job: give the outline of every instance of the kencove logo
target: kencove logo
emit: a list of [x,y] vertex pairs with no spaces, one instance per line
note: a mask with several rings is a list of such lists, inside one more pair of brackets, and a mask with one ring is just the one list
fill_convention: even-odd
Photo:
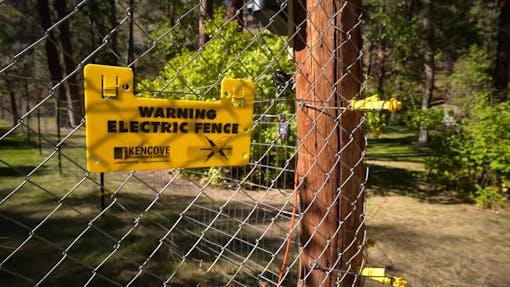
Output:
[[170,146],[138,146],[134,147],[113,147],[113,155],[115,160],[140,159],[168,159],[170,156]]

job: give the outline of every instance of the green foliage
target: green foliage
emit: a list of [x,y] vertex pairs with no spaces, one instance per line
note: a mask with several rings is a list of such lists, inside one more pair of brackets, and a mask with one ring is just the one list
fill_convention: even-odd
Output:
[[492,92],[492,78],[490,75],[490,60],[487,51],[477,46],[472,46],[462,58],[455,64],[455,70],[451,75],[446,86],[447,93],[449,93],[452,102],[460,107],[462,113],[468,116],[471,112],[477,108],[487,104]]
[[212,167],[208,169],[207,176],[211,178],[211,183],[216,184],[222,183],[223,181],[224,176],[222,172],[219,168],[216,167]]
[[368,0],[363,3],[366,10],[364,22],[365,61],[368,77],[366,84],[366,90],[370,94],[379,87],[382,98],[396,97],[404,103],[403,109],[398,112],[398,118],[399,124],[417,128],[417,118],[437,117],[440,113],[421,113],[421,106],[423,94],[424,72],[424,56],[426,48],[430,48],[434,51],[436,80],[433,100],[434,104],[446,97],[448,92],[444,88],[452,78],[449,77],[460,57],[466,53],[468,48],[473,45],[484,46],[486,55],[484,64],[492,62],[496,43],[498,13],[495,1],[469,0],[433,1],[433,12],[430,21],[433,32],[433,43],[427,43],[426,35],[423,24],[425,9],[423,1],[406,1],[400,0],[390,1]]
[[436,142],[432,150],[434,155],[426,162],[433,179],[443,187],[456,189],[463,198],[470,200],[476,200],[479,205],[486,207],[494,206],[504,200],[505,185],[508,185],[510,178],[510,106],[507,102],[494,107],[488,106],[478,109],[474,112],[472,118],[464,118],[461,122],[461,126],[457,132],[451,132],[449,136],[439,141],[436,137]]
[[408,9],[408,1],[384,1],[370,0],[363,3],[368,15],[365,19],[364,35],[372,44],[382,45],[389,49],[394,57],[395,62],[393,63],[395,68],[411,58],[414,52],[413,47],[417,42],[416,36],[418,19],[410,16]]
[[[364,30],[365,46],[369,61],[367,66],[368,79],[366,83],[366,94],[373,94],[377,93],[384,99],[394,97],[405,103],[398,113],[397,124],[410,125],[415,117],[421,103],[420,97],[423,93],[421,89],[421,84],[423,76],[420,50],[423,48],[423,41],[416,35],[423,35],[420,31],[420,20],[414,6],[407,1],[385,1],[369,0],[363,4],[367,10],[367,16],[365,20]],[[368,130],[374,130],[369,126],[378,121],[377,116],[373,115],[368,117]]]
[[430,109],[426,110],[422,110],[414,115],[414,117],[409,121],[409,125],[414,128],[418,128],[420,125],[424,125],[428,129],[432,128],[436,128],[440,125],[442,125],[443,115],[443,113],[441,109]]
[[196,8],[198,4],[198,0],[161,1],[155,0],[146,0],[136,4],[136,11],[148,11],[145,13],[140,13],[138,20],[150,36],[142,38],[145,40],[144,46],[148,48],[156,44],[153,50],[143,58],[143,63],[137,64],[136,71],[138,76],[145,78],[154,77],[167,61],[175,56],[185,48],[192,49],[196,47],[198,35],[199,9]]
[[[185,47],[164,65],[158,76],[152,80],[142,80],[138,86],[138,90],[149,91],[138,95],[149,98],[154,96],[175,99],[202,100],[217,100],[220,94],[220,83],[222,79],[228,77],[234,78],[255,79],[255,99],[273,99],[283,97],[293,97],[288,93],[277,93],[269,75],[278,70],[289,72],[293,70],[294,66],[286,50],[286,39],[267,32],[254,35],[243,31],[236,21],[225,23],[225,10],[217,7],[213,20],[206,23],[206,32],[212,37],[204,48],[197,51]],[[269,127],[265,124],[255,123],[252,135],[254,146],[267,146],[277,142],[279,137],[277,120],[270,119],[276,123]],[[279,167],[283,166],[290,153],[289,149],[281,149],[273,148],[266,154],[267,148],[262,149],[252,147],[252,158],[263,160],[269,166]],[[254,112],[255,116],[267,114],[274,116],[281,114],[293,114],[295,107],[287,101],[274,101],[268,100],[266,104],[256,104]],[[255,180],[262,180],[267,183],[277,174],[277,169],[262,168],[252,174]],[[287,144],[291,146],[295,144],[295,137],[291,135]],[[261,118],[261,122],[267,122],[267,118]],[[244,175],[238,172],[238,177]]]
[[[212,95],[219,95],[219,82],[225,77],[240,78],[255,78],[260,75],[270,74],[277,69],[291,70],[292,64],[288,59],[284,47],[285,42],[282,38],[268,33],[262,33],[254,36],[248,33],[243,33],[235,20],[224,24],[225,10],[218,8],[215,13],[214,20],[207,23],[206,31],[213,39],[201,50],[195,51],[185,47],[170,60],[165,65],[155,80],[144,80],[139,83],[141,90],[169,92],[158,96],[171,98],[200,99],[204,96],[195,93],[196,89],[202,87],[211,87],[205,91]],[[267,98],[274,97],[275,93],[269,77],[258,80],[256,88],[257,95]],[[141,96],[153,97],[153,93],[147,94]],[[171,93],[177,91],[180,93]]]
[[382,112],[369,112],[366,117],[365,124],[365,130],[369,133],[370,133],[373,138],[379,138],[382,133],[384,128],[386,125],[386,116],[387,115]]
[[498,205],[506,200],[506,198],[503,193],[500,189],[494,186],[489,186],[482,189],[478,189],[476,192],[476,201],[477,205],[482,207],[485,208],[490,208],[494,207]]
[[453,103],[460,107],[462,113],[462,117],[455,128],[438,131],[431,144],[432,154],[427,163],[431,178],[443,189],[454,189],[466,200],[475,200],[480,206],[491,207],[500,203],[505,199],[504,193],[510,180],[510,103],[504,103],[494,106],[489,103],[490,88],[487,61],[482,60],[485,56],[479,48],[473,47],[468,54],[460,60],[454,72],[450,77],[449,92]]

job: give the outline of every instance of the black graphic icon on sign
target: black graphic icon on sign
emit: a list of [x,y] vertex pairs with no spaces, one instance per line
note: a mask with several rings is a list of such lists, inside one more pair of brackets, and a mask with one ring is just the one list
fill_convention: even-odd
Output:
[[223,145],[218,145],[213,141],[206,136],[206,138],[210,145],[210,147],[206,148],[202,148],[199,150],[206,150],[211,151],[208,155],[205,161],[206,162],[213,156],[217,153],[218,153],[227,160],[228,160],[227,155],[226,157],[225,151],[230,151],[233,149],[230,147],[225,147],[225,146],[228,141],[228,140],[223,143]]

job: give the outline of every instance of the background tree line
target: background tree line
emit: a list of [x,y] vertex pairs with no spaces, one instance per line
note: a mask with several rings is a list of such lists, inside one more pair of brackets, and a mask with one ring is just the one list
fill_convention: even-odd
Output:
[[[485,206],[503,201],[510,181],[510,115],[508,111],[508,92],[510,49],[510,0],[365,0],[364,5],[364,68],[367,79],[365,92],[367,96],[377,94],[384,99],[396,97],[404,102],[404,110],[396,114],[377,113],[368,115],[366,130],[376,136],[389,124],[416,130],[417,145],[429,147],[431,155],[427,163],[431,179],[442,189],[454,189],[466,200],[477,200]],[[295,68],[282,51],[286,45],[286,38],[265,31],[260,35],[250,32],[250,24],[246,18],[246,0],[201,0],[160,1],[111,0],[105,1],[34,0],[30,1],[1,1],[0,8],[4,24],[0,32],[0,89],[10,106],[2,108],[10,113],[14,123],[20,118],[19,98],[35,99],[53,92],[64,109],[68,125],[76,126],[83,116],[83,97],[81,73],[75,71],[80,62],[131,66],[135,71],[140,93],[162,89],[190,91],[190,87],[205,86],[215,82],[219,73],[247,78],[280,70],[292,74]],[[277,91],[268,78],[257,81],[257,94],[264,98],[279,97],[292,98],[292,93]],[[254,130],[254,140],[270,144],[278,139],[278,132],[276,128]],[[274,114],[293,113],[294,108],[285,101],[271,107]],[[267,159],[270,164],[281,167],[286,155],[276,154]],[[187,74],[167,86],[165,82],[176,75],[176,64],[187,67],[178,73]],[[43,38],[40,49],[29,49],[20,56],[15,55]],[[260,171],[261,180],[271,180],[271,170]],[[213,64],[199,60],[198,53],[207,53],[207,59],[215,59]],[[41,91],[32,81],[45,82],[48,89]],[[246,59],[237,57],[241,52],[246,53]],[[288,144],[295,144],[295,139],[291,138]],[[236,13],[241,8],[245,13]]]
[[383,98],[396,97],[404,101],[404,110],[398,117],[382,114],[369,114],[367,127],[376,134],[387,124],[406,126],[417,131],[419,146],[429,146],[431,154],[427,162],[430,180],[437,184],[437,188],[455,190],[465,200],[476,200],[482,205],[489,206],[504,201],[510,180],[509,168],[510,164],[510,115],[508,111],[508,78],[510,47],[510,1],[501,0],[489,1],[474,0],[470,1],[450,1],[407,0],[403,1],[365,1],[365,8],[368,15],[365,22],[365,69],[368,76],[367,94],[380,94]]

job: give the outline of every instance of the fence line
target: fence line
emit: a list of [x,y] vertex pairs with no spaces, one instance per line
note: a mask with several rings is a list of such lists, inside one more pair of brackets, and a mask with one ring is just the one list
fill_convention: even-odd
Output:
[[[349,109],[349,101],[360,96],[363,80],[359,66],[362,57],[360,32],[362,15],[361,1],[278,1],[276,6],[260,7],[255,4],[272,2],[230,0],[238,10],[231,14],[218,1],[205,24],[208,40],[201,48],[197,38],[201,1],[155,1],[152,7],[144,1],[63,1],[34,0],[24,4],[17,1],[0,1],[0,13],[6,21],[0,44],[0,86],[2,117],[0,124],[0,281],[6,286],[72,285],[91,286],[361,286],[363,279],[359,272],[364,265],[365,217],[364,192],[366,177],[364,166],[363,113]],[[218,98],[221,79],[228,77],[247,78],[255,81],[255,93],[250,161],[246,166],[121,172],[100,175],[87,171],[85,161],[85,125],[95,125],[80,118],[73,127],[71,118],[83,104],[83,67],[90,63],[124,65],[135,70],[136,96],[209,100]],[[53,21],[45,30],[39,19],[37,7],[48,6]],[[60,43],[67,27],[74,50],[68,50]],[[54,80],[48,70],[51,64],[60,66],[62,77]],[[53,16],[59,5],[66,5],[63,18]],[[59,57],[53,63],[48,53],[52,44]],[[65,70],[64,57],[72,58],[74,66]],[[283,29],[289,29],[287,37],[273,33]],[[79,88],[79,97],[73,96],[71,87]]]

